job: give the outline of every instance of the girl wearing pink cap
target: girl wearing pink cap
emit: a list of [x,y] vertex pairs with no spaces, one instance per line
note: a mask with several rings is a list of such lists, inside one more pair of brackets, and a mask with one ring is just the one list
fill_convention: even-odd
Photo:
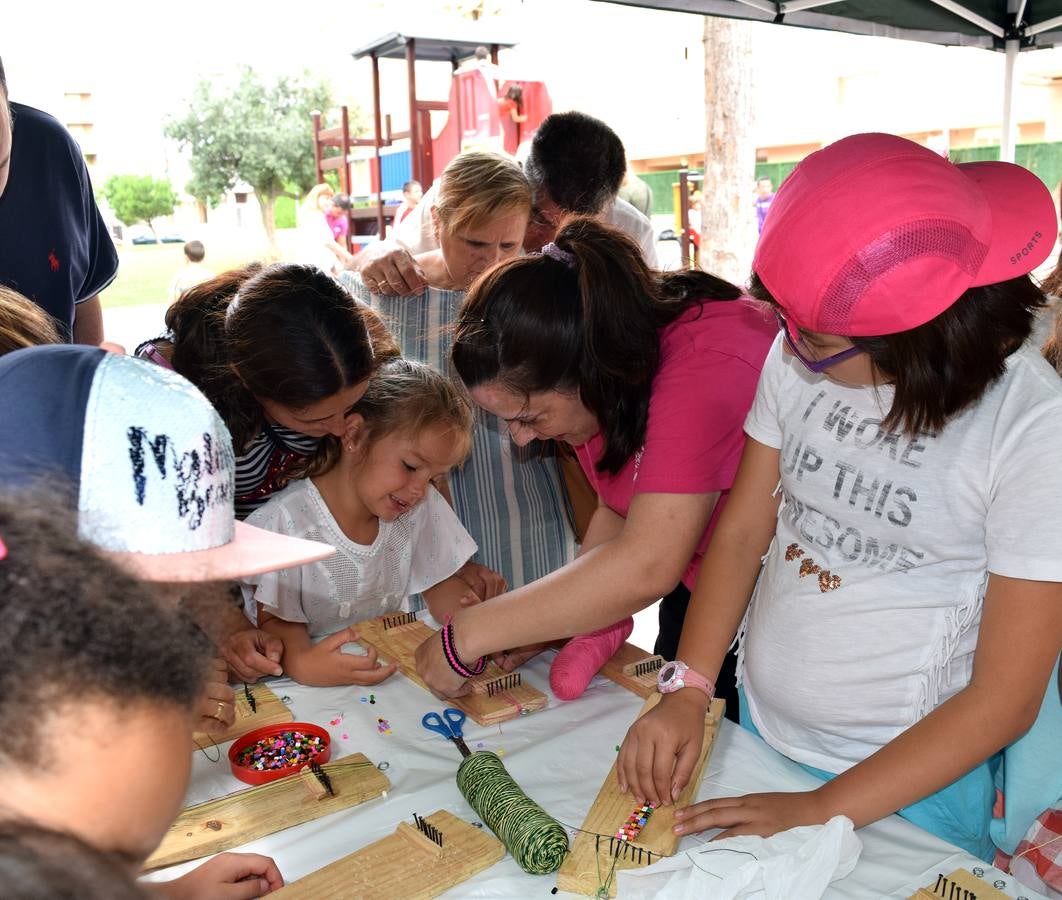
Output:
[[678,647],[689,690],[671,682],[658,708],[632,726],[619,756],[620,783],[640,798],[668,803],[686,783],[700,749],[703,713],[724,652],[738,635],[743,724],[826,782],[816,791],[707,800],[676,812],[680,834],[722,828],[725,835],[767,834],[845,814],[859,827],[895,812],[977,855],[991,858],[988,831],[997,754],[1033,723],[1062,640],[1062,524],[1042,512],[1062,505],[1062,473],[1054,459],[1062,438],[1062,382],[1026,338],[1044,297],[1028,275],[1052,249],[1056,227],[1051,196],[1036,176],[1012,164],[987,162],[956,166],[911,141],[880,133],[848,137],[806,158],[780,188],[758,244],[751,291],[774,310],[780,327],[745,426],[748,439],[730,498],[707,550]]

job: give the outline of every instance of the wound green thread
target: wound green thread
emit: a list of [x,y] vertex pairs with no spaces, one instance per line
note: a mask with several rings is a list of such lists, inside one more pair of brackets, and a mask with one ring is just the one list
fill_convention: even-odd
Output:
[[468,802],[500,840],[522,869],[529,874],[550,874],[559,869],[568,851],[568,837],[563,827],[525,794],[512,778],[497,755],[489,751],[478,751],[465,758],[457,771],[457,785]]

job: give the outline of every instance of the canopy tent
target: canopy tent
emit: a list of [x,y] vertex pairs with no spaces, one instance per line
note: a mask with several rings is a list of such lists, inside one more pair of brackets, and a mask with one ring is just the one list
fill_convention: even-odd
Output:
[[773,0],[598,0],[633,6],[725,17],[875,36],[881,36],[956,46],[973,46],[1005,52],[1001,159],[1014,161],[1014,126],[1012,116],[1013,76],[1017,52],[1062,44],[1062,0],[882,0],[790,0],[784,3]]

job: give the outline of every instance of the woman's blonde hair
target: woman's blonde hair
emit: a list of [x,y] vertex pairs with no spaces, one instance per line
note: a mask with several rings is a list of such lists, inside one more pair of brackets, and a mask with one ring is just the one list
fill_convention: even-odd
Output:
[[333,188],[327,183],[319,183],[309,190],[303,202],[303,206],[316,210],[320,196],[325,193],[334,196],[335,192]]
[[40,345],[61,343],[62,339],[53,320],[44,310],[21,294],[7,287],[0,285],[0,356],[19,349]]
[[529,213],[532,205],[531,190],[522,169],[515,161],[503,155],[486,151],[469,151],[454,158],[442,173],[434,206],[437,214],[440,228],[450,234],[464,228],[475,227],[497,216],[501,210],[523,210]]
[[[370,380],[366,392],[350,411],[364,418],[358,435],[365,449],[386,435],[397,432],[416,435],[426,428],[440,426],[452,431],[462,447],[459,459],[466,458],[471,449],[474,418],[470,402],[464,392],[448,378],[425,364],[401,358],[385,362]],[[329,436],[322,440],[307,473],[311,476],[322,474],[332,468],[339,459],[341,448],[339,439]]]

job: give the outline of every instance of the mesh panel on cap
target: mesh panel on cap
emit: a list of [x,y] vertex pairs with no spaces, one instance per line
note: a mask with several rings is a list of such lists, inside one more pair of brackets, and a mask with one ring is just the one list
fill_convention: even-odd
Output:
[[952,262],[972,278],[979,269],[988,250],[988,245],[978,240],[968,228],[952,220],[926,219],[896,226],[864,247],[844,265],[823,292],[817,329],[829,333],[846,334],[854,309],[871,284],[894,268],[918,257],[934,256]]

